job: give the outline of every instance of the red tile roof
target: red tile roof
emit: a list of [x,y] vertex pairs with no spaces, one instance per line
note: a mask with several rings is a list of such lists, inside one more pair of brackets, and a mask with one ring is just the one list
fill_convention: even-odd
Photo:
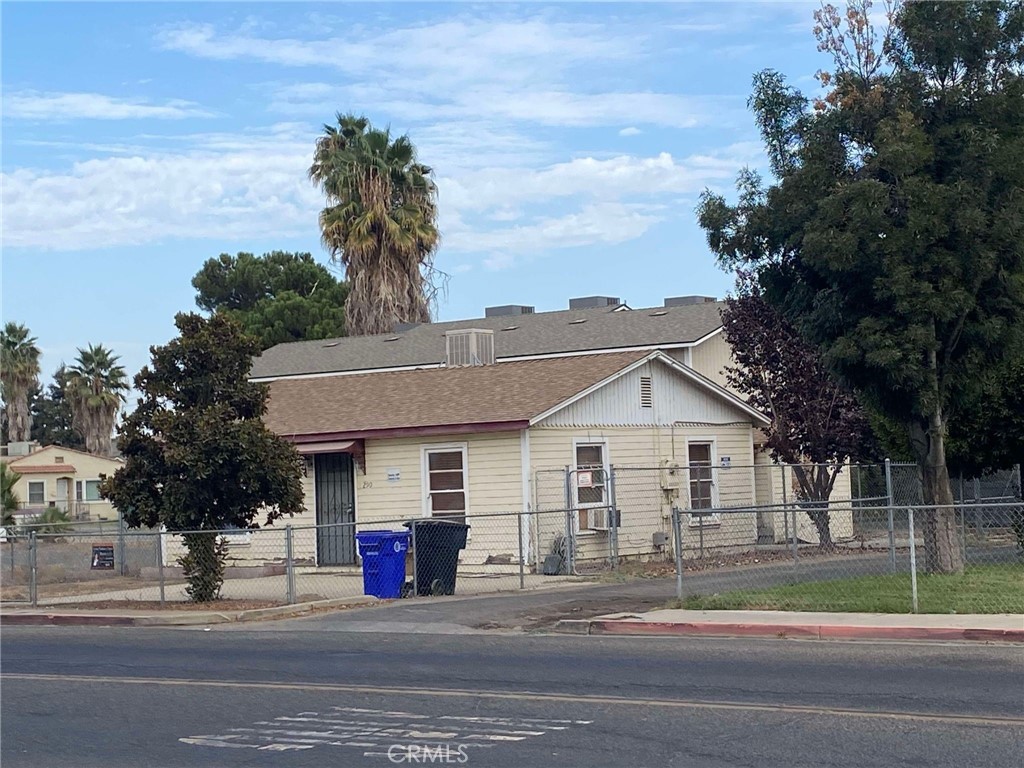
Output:
[[65,464],[39,465],[23,465],[19,464],[18,466],[11,468],[20,475],[35,474],[55,474],[60,473],[75,474],[76,470],[73,465]]

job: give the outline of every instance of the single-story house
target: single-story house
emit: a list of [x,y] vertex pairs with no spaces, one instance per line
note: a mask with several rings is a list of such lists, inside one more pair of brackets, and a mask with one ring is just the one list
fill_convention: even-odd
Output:
[[[607,557],[608,546],[609,467],[625,467],[614,501],[620,511],[619,556],[645,556],[659,551],[655,534],[670,532],[671,505],[691,510],[700,507],[752,505],[755,501],[754,443],[767,418],[728,390],[661,350],[637,350],[495,361],[493,330],[460,328],[446,331],[447,366],[277,378],[269,382],[268,427],[293,443],[306,458],[305,487],[306,512],[285,522],[295,526],[342,524],[399,528],[401,519],[435,517],[466,519],[472,530],[461,562],[474,566],[517,562],[521,536],[526,560],[536,564],[565,525],[566,515],[544,511],[570,508],[580,559]],[[295,530],[295,555],[322,565],[356,564],[352,525]],[[719,529],[719,542],[749,545],[757,538],[755,514],[703,517],[702,525]],[[488,516],[522,511],[522,530],[515,530],[514,519]],[[676,467],[701,467],[686,482]],[[564,480],[566,467],[574,478],[568,495]]]
[[100,498],[99,489],[101,475],[110,476],[122,465],[122,461],[56,445],[38,447],[32,444],[25,455],[6,457],[6,465],[20,476],[14,489],[24,513],[37,513],[48,507],[57,507],[69,512],[74,520],[100,520],[117,519],[118,514],[109,501]]

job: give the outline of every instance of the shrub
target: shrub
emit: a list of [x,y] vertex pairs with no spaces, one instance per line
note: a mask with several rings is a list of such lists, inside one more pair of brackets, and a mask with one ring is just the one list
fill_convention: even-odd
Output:
[[186,592],[193,602],[208,602],[219,598],[225,572],[228,553],[226,540],[215,532],[183,533],[183,539],[188,551],[177,559],[187,581]]

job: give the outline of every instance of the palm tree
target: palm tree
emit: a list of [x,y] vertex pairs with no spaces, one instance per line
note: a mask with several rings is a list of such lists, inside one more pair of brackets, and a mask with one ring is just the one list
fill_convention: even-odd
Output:
[[29,392],[38,385],[40,351],[36,343],[36,337],[31,337],[27,326],[8,321],[0,333],[0,382],[7,411],[9,439],[13,442],[29,441],[30,437],[30,427]]
[[407,136],[392,137],[389,129],[374,129],[365,117],[338,114],[337,127],[325,124],[323,135],[318,139],[309,177],[321,187],[328,201],[319,218],[323,242],[334,260],[344,266],[350,291],[345,303],[347,332],[357,335],[390,332],[397,322],[430,322],[430,304],[437,291],[433,256],[438,244],[436,190],[431,169],[417,161],[415,148]]
[[106,456],[113,455],[112,436],[114,424],[120,406],[124,401],[129,385],[124,369],[116,363],[120,358],[102,345],[90,345],[85,349],[79,349],[75,364],[68,367],[66,395],[72,409],[73,425],[86,441],[86,448],[89,453]]

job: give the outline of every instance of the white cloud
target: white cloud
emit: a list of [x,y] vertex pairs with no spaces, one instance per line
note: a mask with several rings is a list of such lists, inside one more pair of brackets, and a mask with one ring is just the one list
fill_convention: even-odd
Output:
[[10,118],[56,121],[66,121],[78,119],[114,120],[137,119],[180,119],[196,117],[209,117],[214,114],[191,102],[174,99],[158,104],[140,100],[118,98],[96,93],[76,93],[42,92],[26,90],[12,93],[3,97],[4,115]]
[[617,134],[624,137],[628,137],[638,135],[642,133],[640,129],[634,126],[630,126],[622,129]]

